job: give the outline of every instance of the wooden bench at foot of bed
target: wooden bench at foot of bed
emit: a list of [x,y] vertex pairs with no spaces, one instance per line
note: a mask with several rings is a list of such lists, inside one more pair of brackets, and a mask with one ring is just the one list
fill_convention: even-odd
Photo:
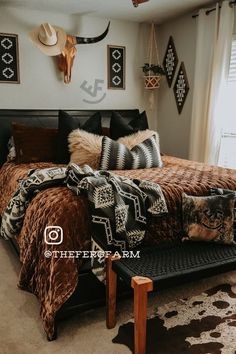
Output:
[[147,306],[147,293],[153,291],[194,280],[204,278],[228,271],[236,269],[236,245],[222,245],[214,243],[187,242],[182,244],[171,246],[146,248],[140,251],[140,258],[117,258],[110,256],[107,261],[107,328],[114,328],[116,321],[116,291],[117,275],[123,279],[134,291],[134,340],[135,354],[146,354],[146,328]]

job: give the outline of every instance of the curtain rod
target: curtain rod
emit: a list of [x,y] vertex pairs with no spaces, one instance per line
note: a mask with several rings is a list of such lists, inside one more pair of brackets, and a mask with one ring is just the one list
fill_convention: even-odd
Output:
[[[207,15],[216,10],[216,7],[213,8],[208,10],[206,10],[205,14]],[[236,0],[232,0],[234,1],[230,1],[229,4],[231,6],[235,5],[236,4]],[[196,15],[192,15],[192,18],[195,18],[199,16],[198,14],[194,14]],[[221,6],[220,7],[221,9]]]

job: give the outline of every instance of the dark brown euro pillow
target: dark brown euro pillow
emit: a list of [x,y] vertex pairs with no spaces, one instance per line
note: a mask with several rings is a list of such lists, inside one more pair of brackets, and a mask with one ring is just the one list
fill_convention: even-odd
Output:
[[57,129],[37,127],[29,126],[12,122],[12,133],[14,141],[16,153],[16,163],[44,162],[51,162],[55,161],[56,157],[57,137],[58,133]]

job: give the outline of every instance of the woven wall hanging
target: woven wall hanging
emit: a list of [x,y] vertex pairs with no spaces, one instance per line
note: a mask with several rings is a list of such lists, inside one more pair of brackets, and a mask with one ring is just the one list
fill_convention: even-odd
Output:
[[175,83],[174,87],[173,87],[175,99],[176,101],[177,107],[179,114],[181,113],[189,90],[189,85],[187,76],[184,63],[182,61],[181,63],[177,77]]
[[125,47],[123,46],[108,45],[107,47],[108,63],[108,89],[125,89]]
[[178,58],[175,46],[174,41],[172,36],[170,36],[163,61],[163,66],[165,70],[167,82],[168,82],[169,87],[171,87],[176,70],[178,63]]

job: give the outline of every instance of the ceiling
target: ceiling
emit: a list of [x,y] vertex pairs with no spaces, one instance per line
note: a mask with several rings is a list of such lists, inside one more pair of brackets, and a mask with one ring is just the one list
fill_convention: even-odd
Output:
[[52,12],[59,12],[69,14],[89,14],[106,18],[127,20],[141,22],[155,21],[157,23],[161,23],[169,19],[187,12],[193,11],[201,6],[205,6],[213,2],[209,0],[151,0],[148,2],[141,4],[138,8],[134,8],[131,0],[0,0],[0,5],[19,7],[27,8]]

